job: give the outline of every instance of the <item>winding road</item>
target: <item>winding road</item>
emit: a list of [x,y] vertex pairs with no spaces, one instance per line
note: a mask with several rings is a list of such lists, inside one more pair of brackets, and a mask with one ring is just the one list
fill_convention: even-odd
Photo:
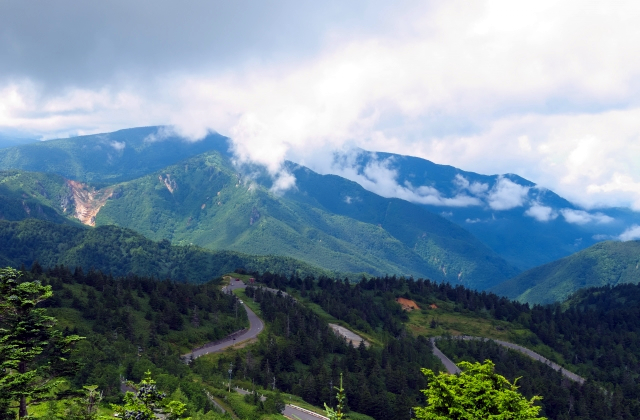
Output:
[[[456,336],[452,339],[465,340],[480,340],[484,341],[489,340],[493,341],[497,344],[510,349],[515,350],[528,356],[533,359],[543,363],[558,371],[567,378],[575,382],[582,384],[586,381],[584,378],[572,372],[553,362],[541,355],[531,350],[519,345],[496,339],[492,339],[480,337],[466,336]],[[445,355],[436,347],[436,339],[443,337],[432,337],[430,340],[433,345],[433,352],[435,356],[439,358],[449,373],[454,374],[460,373],[460,369]]]
[[[187,361],[201,356],[207,354],[218,352],[224,350],[237,344],[257,337],[259,333],[264,330],[264,323],[248,306],[243,303],[242,305],[247,313],[250,326],[248,330],[241,330],[230,335],[220,340],[209,343],[200,348],[181,356],[182,359]],[[222,289],[225,293],[232,293],[233,290],[246,288],[246,285],[240,281],[236,282],[232,281],[230,285]]]
[[[282,414],[286,417],[291,419],[310,420],[328,420],[328,418],[326,417],[306,409],[290,404],[285,404],[285,408]],[[235,387],[235,391],[243,395],[248,395],[250,392],[241,388]],[[263,396],[261,396],[261,401],[265,401],[267,399]]]

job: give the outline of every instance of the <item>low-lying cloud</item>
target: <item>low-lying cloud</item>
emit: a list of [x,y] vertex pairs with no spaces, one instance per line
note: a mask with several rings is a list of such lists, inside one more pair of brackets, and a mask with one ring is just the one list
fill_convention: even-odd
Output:
[[539,203],[534,203],[526,212],[525,210],[525,215],[529,216],[541,222],[547,222],[555,219],[558,217],[558,213],[551,207],[543,205]]
[[580,225],[584,225],[590,223],[604,224],[613,222],[614,218],[599,212],[595,213],[590,213],[586,211],[582,210],[568,209],[561,209],[560,212],[566,221],[569,223]]
[[490,207],[495,210],[507,210],[522,206],[526,203],[530,187],[523,186],[512,181],[504,177],[499,177],[495,185],[488,193],[487,202]]
[[622,241],[628,241],[640,239],[640,226],[636,225],[633,225],[627,229],[621,234],[619,235],[618,239]]
[[353,150],[339,156],[341,157],[335,161],[330,171],[358,183],[366,189],[384,197],[393,197],[420,204],[449,207],[458,207],[479,206],[483,204],[479,198],[471,196],[463,192],[451,197],[443,196],[441,192],[431,186],[415,186],[407,180],[401,185],[398,181],[398,172],[392,168],[392,158],[379,160],[374,157],[363,167],[358,165],[356,160],[359,155],[360,150]]

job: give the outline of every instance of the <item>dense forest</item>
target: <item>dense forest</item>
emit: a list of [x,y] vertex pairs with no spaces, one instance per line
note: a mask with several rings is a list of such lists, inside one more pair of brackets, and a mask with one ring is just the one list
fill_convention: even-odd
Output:
[[[429,281],[392,277],[362,279],[353,285],[348,279],[339,280],[322,277],[315,279],[309,276],[303,279],[269,274],[260,277],[268,286],[297,291],[300,295],[319,305],[328,313],[362,331],[396,337],[406,334],[404,323],[408,316],[395,301],[398,296],[410,299],[424,305],[436,300],[451,302],[459,313],[505,321],[533,332],[525,341],[518,343],[527,346],[542,344],[553,350],[552,357],[559,363],[590,380],[584,388],[577,389],[565,381],[557,380],[549,381],[557,384],[547,386],[534,378],[547,375],[540,372],[539,363],[531,363],[519,368],[519,376],[530,378],[527,387],[529,393],[549,396],[550,408],[546,410],[550,418],[562,418],[560,409],[555,410],[550,407],[558,405],[558,396],[565,396],[565,407],[571,418],[604,418],[614,414],[620,418],[637,418],[640,412],[640,342],[637,335],[640,330],[640,285],[630,285],[586,289],[576,294],[564,304],[530,306],[490,293],[473,291],[463,287]],[[596,387],[612,397],[608,401],[609,409],[586,417],[584,413],[602,401],[594,395]],[[499,354],[486,350],[469,351],[468,356],[472,359],[490,358]],[[481,345],[454,341],[446,348],[456,354],[455,347],[468,348]],[[514,378],[513,369],[506,369],[504,364],[497,364],[497,372]],[[566,389],[573,387],[573,393],[559,392],[553,388],[559,384]],[[568,406],[575,407],[576,400],[584,410],[571,411]],[[620,405],[625,407],[624,412],[617,409]]]
[[160,387],[170,393],[180,389],[179,394],[185,394],[191,412],[208,411],[212,408],[199,386],[195,386],[190,368],[179,358],[181,354],[202,343],[219,339],[247,325],[246,312],[238,309],[237,299],[220,291],[220,279],[208,283],[196,285],[133,275],[115,278],[95,270],[84,271],[79,267],[72,270],[64,266],[56,266],[45,270],[37,263],[28,271],[24,271],[22,281],[38,281],[53,288],[53,296],[43,303],[50,313],[56,317],[65,334],[78,334],[87,338],[79,342],[73,356],[79,367],[69,379],[73,387],[78,388],[88,384],[97,385],[108,403],[121,401],[120,376],[137,382],[144,377],[144,371],[151,370]]
[[18,222],[0,221],[0,265],[18,267],[22,264],[30,266],[36,261],[46,267],[61,265],[72,267],[80,266],[86,269],[92,267],[105,273],[111,273],[115,276],[125,276],[129,274],[167,278],[178,281],[188,281],[194,283],[203,283],[221,275],[232,271],[237,267],[244,267],[254,270],[270,270],[276,272],[296,272],[302,275],[310,274],[319,275],[327,272],[291,258],[274,256],[253,256],[231,251],[213,251],[194,246],[174,246],[167,239],[155,242],[132,230],[115,226],[105,226],[89,229],[82,226],[62,225],[34,219],[27,219]]
[[[343,374],[348,409],[380,419],[407,419],[410,407],[425,404],[419,391],[428,385],[419,368],[442,369],[426,337],[413,335],[406,326],[408,315],[395,300],[400,296],[423,305],[434,301],[451,303],[457,313],[506,321],[532,332],[528,344],[543,344],[550,348],[558,362],[589,379],[582,387],[565,379],[544,365],[488,342],[439,339],[438,347],[453,359],[473,361],[494,360],[497,372],[512,380],[518,377],[524,396],[541,395],[543,414],[550,419],[631,419],[640,416],[639,362],[640,346],[637,340],[640,318],[640,285],[623,285],[581,291],[562,305],[532,307],[487,293],[420,279],[388,277],[352,281],[325,277],[249,273],[256,278],[258,287],[247,287],[244,298],[256,306],[267,327],[256,343],[234,351],[197,359],[189,365],[180,360],[180,354],[248,325],[246,315],[235,296],[221,293],[221,278],[200,285],[132,275],[116,277],[97,270],[56,266],[46,269],[36,262],[29,270],[24,269],[23,281],[37,280],[53,289],[53,296],[44,302],[49,313],[59,319],[59,326],[65,334],[77,334],[87,338],[79,343],[73,357],[80,365],[69,380],[73,387],[95,384],[104,392],[106,402],[120,401],[120,375],[137,382],[150,369],[161,388],[185,401],[190,413],[209,413],[213,408],[202,387],[224,397],[223,386],[230,365],[235,384],[297,395],[318,407],[335,399],[334,386]],[[364,333],[373,340],[372,346],[352,346],[328,327],[327,316]],[[259,400],[250,415],[259,419]],[[289,293],[265,291],[261,284]]]

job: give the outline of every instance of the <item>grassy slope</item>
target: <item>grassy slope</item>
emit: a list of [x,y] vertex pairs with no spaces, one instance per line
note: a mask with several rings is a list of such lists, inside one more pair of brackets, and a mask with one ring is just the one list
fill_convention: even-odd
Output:
[[608,241],[599,243],[565,258],[527,271],[492,289],[496,293],[525,302],[534,303],[550,303],[564,300],[571,294],[582,288],[640,282],[640,241],[620,242]]

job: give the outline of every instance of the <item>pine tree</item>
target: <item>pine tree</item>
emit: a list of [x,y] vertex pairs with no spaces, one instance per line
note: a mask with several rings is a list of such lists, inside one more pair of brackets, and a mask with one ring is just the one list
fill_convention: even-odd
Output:
[[51,286],[43,286],[39,281],[29,282],[19,282],[21,273],[11,268],[0,269],[0,398],[7,402],[18,403],[20,419],[27,416],[27,399],[36,400],[46,395],[60,382],[59,377],[70,373],[74,368],[67,358],[73,344],[83,338],[76,335],[63,336],[61,332],[54,329],[56,319],[46,315],[45,310],[36,306],[53,295]]

